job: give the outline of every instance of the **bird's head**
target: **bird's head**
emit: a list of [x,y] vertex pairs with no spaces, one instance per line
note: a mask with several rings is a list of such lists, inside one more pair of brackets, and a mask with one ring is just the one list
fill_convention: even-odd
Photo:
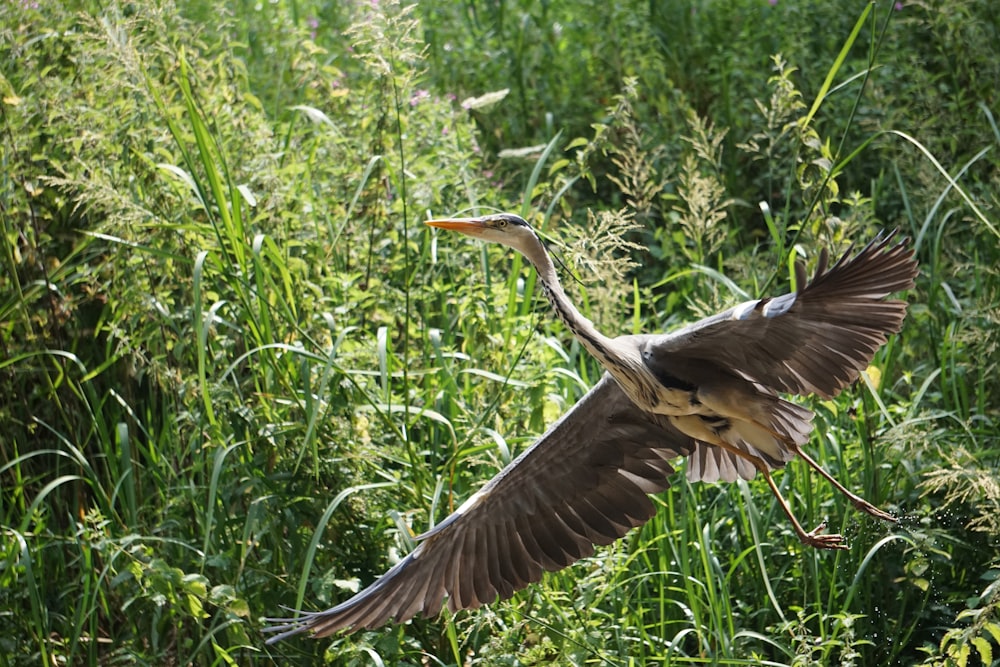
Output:
[[469,236],[483,240],[500,243],[513,248],[524,254],[530,254],[531,250],[541,246],[540,242],[529,224],[522,218],[516,215],[507,213],[502,213],[473,218],[453,218],[429,220],[426,224],[435,227],[460,232]]

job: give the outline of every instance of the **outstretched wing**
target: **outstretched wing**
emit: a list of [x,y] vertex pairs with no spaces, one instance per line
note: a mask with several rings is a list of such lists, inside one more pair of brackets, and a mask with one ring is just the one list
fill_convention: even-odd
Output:
[[[647,338],[646,349],[651,362],[669,366],[671,359],[706,360],[780,392],[831,397],[855,380],[890,334],[899,331],[905,314],[906,302],[885,299],[889,294],[912,288],[918,271],[913,252],[904,241],[890,246],[894,233],[880,235],[853,257],[849,249],[828,272],[826,252],[821,256],[816,275],[800,292],[747,302],[669,334]],[[804,271],[798,266],[798,284],[805,283]]]
[[439,613],[445,597],[451,610],[473,608],[512,596],[514,592],[540,579],[543,571],[556,571],[592,554],[595,545],[607,545],[654,516],[655,508],[647,494],[666,490],[673,469],[668,461],[691,451],[693,441],[673,428],[665,418],[643,412],[627,398],[613,379],[606,375],[581,400],[528,449],[436,527],[420,537],[418,547],[368,588],[327,611],[305,613],[295,619],[267,619],[278,624],[264,630],[277,633],[268,643],[308,630],[321,637],[340,630],[352,631],[381,625],[389,621],[402,622],[421,612],[425,617]]

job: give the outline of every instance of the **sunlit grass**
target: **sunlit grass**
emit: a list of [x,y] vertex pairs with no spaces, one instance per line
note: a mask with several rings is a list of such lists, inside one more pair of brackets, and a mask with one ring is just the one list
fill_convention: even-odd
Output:
[[[3,102],[0,317],[3,435],[0,439],[0,664],[416,664],[940,664],[945,657],[986,656],[997,607],[994,502],[987,485],[996,466],[997,237],[990,207],[999,134],[987,105],[958,104],[940,110],[938,136],[900,135],[927,120],[909,109],[940,101],[912,59],[893,30],[901,18],[945,39],[981,28],[939,23],[947,12],[873,5],[854,16],[832,7],[781,15],[784,3],[741,3],[761,27],[806,22],[778,71],[765,68],[776,43],[749,40],[717,3],[671,17],[638,2],[610,5],[585,15],[571,2],[524,9],[515,36],[508,3],[459,11],[447,4],[266,5],[229,14],[212,5],[103,7],[11,2],[0,8]],[[806,400],[818,417],[808,450],[851,489],[901,516],[898,526],[871,521],[798,461],[775,476],[800,520],[847,535],[851,549],[834,553],[803,548],[763,482],[688,485],[681,460],[653,520],[614,545],[490,607],[322,641],[300,638],[264,649],[260,618],[333,605],[373,579],[538,436],[598,379],[601,370],[553,317],[520,255],[425,229],[426,215],[509,209],[532,219],[569,261],[562,280],[608,335],[663,330],[758,292],[785,290],[790,265],[896,226],[912,238],[923,268],[904,331],[877,354],[867,378],[832,401]],[[969,96],[989,77],[990,40],[973,40],[947,64]],[[500,107],[467,112],[460,99],[495,87],[512,62],[523,75]],[[588,237],[636,224],[625,239],[642,247],[624,279],[613,270],[628,246]],[[613,62],[590,62],[617,33],[629,35]],[[495,148],[532,146],[529,161],[494,160]],[[729,46],[722,69],[698,70],[725,40]]]

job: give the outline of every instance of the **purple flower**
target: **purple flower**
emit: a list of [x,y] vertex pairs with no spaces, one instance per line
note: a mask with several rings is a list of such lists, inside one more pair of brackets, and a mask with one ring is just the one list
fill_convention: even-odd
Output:
[[768,0],[769,5],[774,6],[775,6],[778,4],[778,0]]
[[310,39],[315,40],[317,33],[317,29],[319,25],[319,21],[318,18],[310,16],[306,22],[310,30]]
[[903,2],[899,1],[896,1],[894,5],[894,9],[898,11],[903,9]]
[[420,89],[414,92],[410,99],[410,103],[411,107],[415,107],[422,101],[431,97],[429,91]]

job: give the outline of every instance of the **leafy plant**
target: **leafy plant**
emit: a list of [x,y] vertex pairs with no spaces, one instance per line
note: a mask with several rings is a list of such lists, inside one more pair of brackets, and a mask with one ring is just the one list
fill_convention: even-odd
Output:
[[[0,4],[0,219],[4,247],[0,277],[0,663],[265,664],[283,658],[306,664],[747,664],[987,664],[996,651],[995,468],[997,241],[996,11],[984,0],[878,3],[848,13],[836,3],[582,3],[262,3],[36,3],[21,0]],[[289,607],[331,606],[373,579],[564,412],[601,373],[535,293],[533,272],[502,249],[440,238],[419,223],[426,216],[496,208],[518,210],[543,229],[566,263],[564,281],[585,312],[610,334],[661,330],[755,294],[785,289],[793,261],[813,262],[823,246],[836,253],[891,226],[912,237],[923,270],[904,331],[878,354],[863,383],[832,401],[812,401],[818,433],[808,446],[849,486],[901,514],[899,527],[860,521],[843,500],[793,463],[776,478],[799,512],[851,537],[851,551],[824,555],[803,549],[761,484],[688,485],[679,470],[654,519],[620,543],[491,607],[323,641],[301,639],[264,649],[259,620]]]

